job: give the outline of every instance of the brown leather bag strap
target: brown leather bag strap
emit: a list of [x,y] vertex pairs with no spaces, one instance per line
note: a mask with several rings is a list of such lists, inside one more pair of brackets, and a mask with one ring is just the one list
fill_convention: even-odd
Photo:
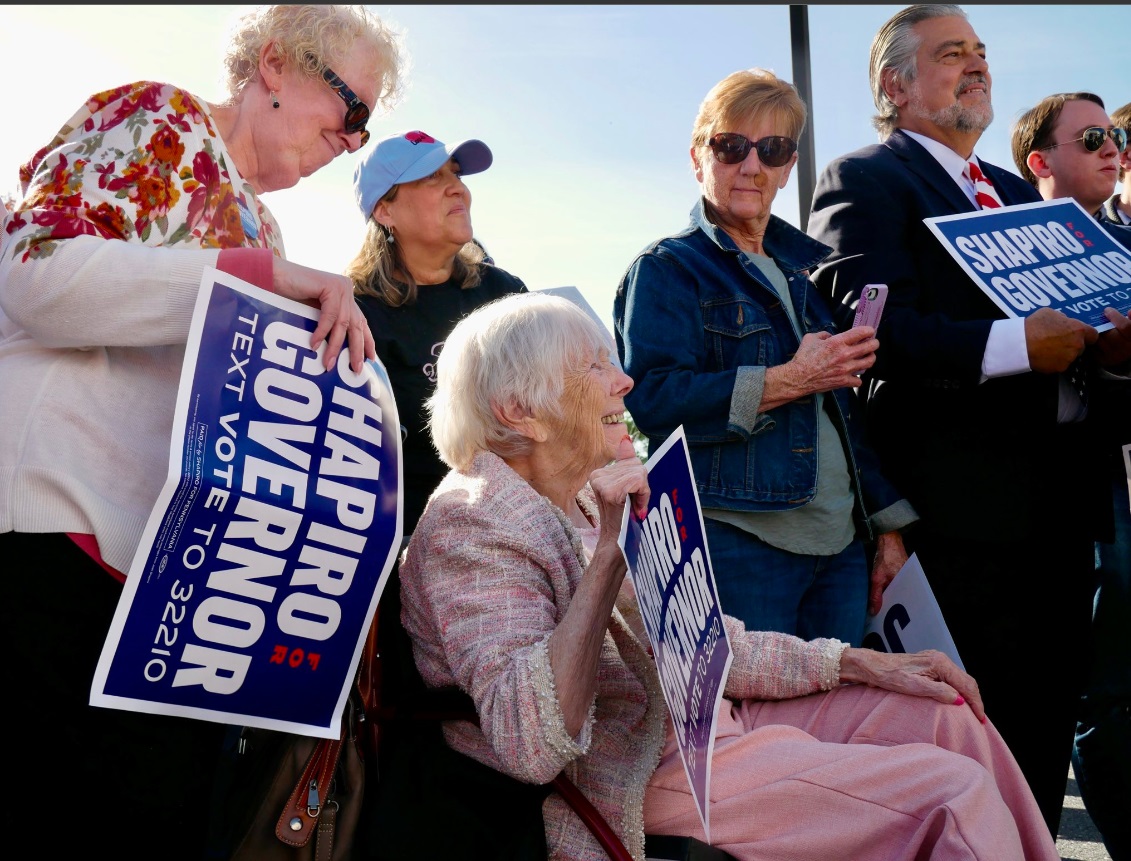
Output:
[[320,739],[316,745],[280,816],[275,829],[276,837],[282,842],[296,847],[305,846],[310,840],[325,803],[341,751],[342,738],[334,739]]
[[338,806],[336,804],[324,805],[318,821],[315,839],[314,861],[332,861],[336,834]]
[[578,815],[608,855],[611,861],[633,861],[632,857],[623,844],[619,837],[600,813],[563,771],[556,776],[552,782],[554,788]]

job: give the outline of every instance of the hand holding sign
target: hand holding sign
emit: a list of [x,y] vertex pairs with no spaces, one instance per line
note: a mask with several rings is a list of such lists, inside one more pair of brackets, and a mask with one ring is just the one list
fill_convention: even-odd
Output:
[[1030,368],[1034,371],[1048,374],[1061,373],[1067,370],[1073,361],[1084,351],[1085,347],[1096,342],[1098,335],[1096,329],[1089,325],[1050,308],[1042,308],[1025,318],[1024,328]]
[[631,497],[632,509],[639,520],[646,516],[649,496],[648,472],[637,456],[630,437],[626,434],[618,444],[616,460],[592,473],[590,483],[600,508],[601,523],[614,531],[619,530],[625,498]]
[[1101,366],[1112,369],[1131,361],[1131,311],[1125,314],[1113,308],[1109,307],[1104,309],[1104,315],[1107,320],[1112,323],[1114,328],[1101,334],[1096,342],[1096,356]]
[[325,343],[322,361],[327,371],[332,371],[344,344],[349,346],[349,366],[355,374],[361,373],[365,360],[376,360],[375,342],[363,312],[355,300],[353,283],[347,277],[317,270],[275,257],[272,264],[273,286],[277,294],[321,309],[316,326],[310,338],[311,349],[317,350]]
[[884,591],[907,562],[908,557],[901,535],[897,530],[877,535],[876,549],[871,572],[868,605],[868,614],[874,615],[880,612],[882,606]]
[[[655,493],[638,501],[647,504],[644,516],[629,517],[622,511],[620,542],[671,717],[682,760],[709,843],[709,785],[717,712],[732,657],[708,555],[702,517],[682,425],[649,458],[646,470]],[[631,464],[627,458],[612,466]]]

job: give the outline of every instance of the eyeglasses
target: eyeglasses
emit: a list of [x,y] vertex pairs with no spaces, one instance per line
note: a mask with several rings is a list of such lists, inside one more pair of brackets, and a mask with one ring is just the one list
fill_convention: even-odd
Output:
[[797,142],[786,136],[769,136],[753,141],[738,133],[718,133],[710,138],[708,144],[719,162],[728,165],[738,164],[745,160],[752,148],[756,151],[761,162],[768,167],[783,167],[797,151]]
[[328,84],[347,105],[344,122],[344,131],[350,134],[360,132],[361,138],[360,142],[363,147],[370,139],[370,134],[365,127],[370,117],[370,110],[332,69],[325,67],[322,72],[322,76]]
[[1117,147],[1117,151],[1121,153],[1126,149],[1128,141],[1128,133],[1126,129],[1115,127],[1108,129],[1100,127],[1091,127],[1084,130],[1082,136],[1079,138],[1041,148],[1042,151],[1052,149],[1075,142],[1082,141],[1086,150],[1090,152],[1097,152],[1104,144],[1106,139],[1110,137]]

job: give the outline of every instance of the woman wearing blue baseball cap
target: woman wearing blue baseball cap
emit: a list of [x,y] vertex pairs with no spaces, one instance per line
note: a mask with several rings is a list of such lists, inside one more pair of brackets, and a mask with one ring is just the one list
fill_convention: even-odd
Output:
[[462,178],[486,170],[493,162],[492,152],[482,141],[472,139],[448,145],[421,130],[395,133],[379,141],[354,170],[354,196],[368,227],[361,249],[346,270],[375,338],[376,352],[388,373],[406,435],[403,446],[404,535],[409,536],[430,494],[447,471],[431,443],[422,404],[435,388],[435,361],[451,328],[468,312],[504,294],[527,291],[522,281],[487,261],[483,249],[473,238],[470,192]]
[[[436,386],[436,360],[451,330],[467,313],[505,294],[527,291],[522,281],[486,261],[484,249],[474,241],[470,214],[471,194],[462,178],[488,169],[493,159],[490,149],[478,139],[448,145],[419,130],[395,133],[377,142],[354,170],[354,196],[368,227],[363,244],[344,272],[355,285],[355,296],[374,334],[376,354],[386,369],[396,401],[404,437],[402,451],[403,534],[410,537],[430,495],[448,471],[432,445],[424,404]],[[382,791],[367,794],[360,842],[376,852],[366,857],[397,857],[389,842],[389,830],[416,835],[414,825],[424,813],[419,798],[428,797],[428,817],[441,810],[475,818],[480,814],[467,811],[469,800],[435,791],[416,792],[418,744],[414,733],[400,734],[382,764]],[[424,686],[416,674],[407,635],[400,626],[399,571],[395,569],[383,592],[378,610],[383,671],[380,684],[382,703],[395,706],[406,693]],[[452,851],[470,835],[451,833]]]

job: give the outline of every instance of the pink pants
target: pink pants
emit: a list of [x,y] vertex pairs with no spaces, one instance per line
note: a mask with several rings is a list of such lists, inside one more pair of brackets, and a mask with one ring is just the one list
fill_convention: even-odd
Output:
[[[777,702],[721,702],[711,773],[709,817],[711,842],[743,861],[879,861],[898,859],[1059,861],[1059,854],[1014,758],[991,723],[981,724],[967,706],[944,705],[926,698],[901,695],[859,685],[846,685],[830,692]],[[644,821],[646,833],[690,835],[706,839],[670,725],[667,744],[645,796]]]

